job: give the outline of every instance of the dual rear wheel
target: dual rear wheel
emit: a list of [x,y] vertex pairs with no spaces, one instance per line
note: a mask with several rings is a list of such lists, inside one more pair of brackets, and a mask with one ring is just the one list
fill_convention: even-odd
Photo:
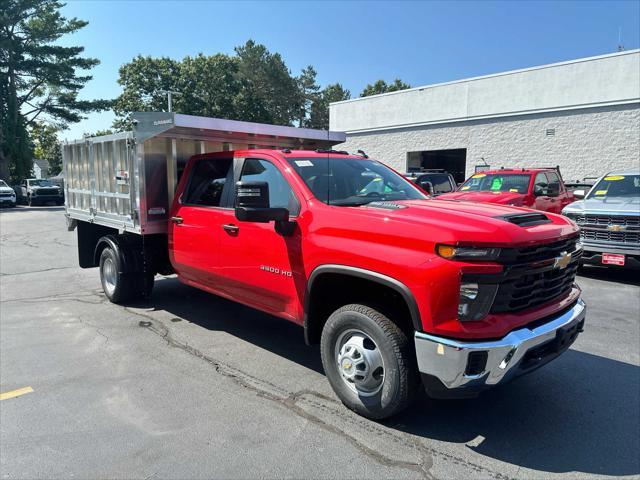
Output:
[[108,246],[103,249],[101,253],[99,263],[100,277],[104,293],[111,302],[116,303],[122,303],[131,300],[142,298],[146,298],[150,296],[154,285],[154,274],[147,272],[125,272],[123,268],[123,262],[121,256],[121,252]]

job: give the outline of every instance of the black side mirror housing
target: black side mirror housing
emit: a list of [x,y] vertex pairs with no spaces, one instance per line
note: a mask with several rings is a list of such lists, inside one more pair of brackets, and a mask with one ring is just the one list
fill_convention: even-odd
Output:
[[429,195],[433,195],[433,185],[431,182],[427,181],[423,182],[422,182],[421,186]]
[[557,183],[551,183],[547,188],[547,195],[551,197],[556,197],[559,195],[560,191],[560,185]]
[[289,211],[285,208],[271,208],[269,201],[269,186],[267,182],[244,182],[240,181],[236,183],[235,208],[235,215],[238,220],[248,222],[267,223],[271,221],[282,222],[288,222],[289,218]]

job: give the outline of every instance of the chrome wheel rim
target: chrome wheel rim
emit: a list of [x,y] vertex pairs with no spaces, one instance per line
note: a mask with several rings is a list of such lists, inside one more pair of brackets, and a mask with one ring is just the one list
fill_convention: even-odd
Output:
[[336,365],[343,381],[352,391],[361,396],[372,396],[379,392],[384,383],[385,369],[381,352],[376,343],[366,334],[360,330],[350,329],[341,334],[336,343],[335,352]]
[[117,281],[117,271],[114,263],[112,259],[108,257],[104,261],[102,267],[102,275],[105,291],[111,296],[115,290]]

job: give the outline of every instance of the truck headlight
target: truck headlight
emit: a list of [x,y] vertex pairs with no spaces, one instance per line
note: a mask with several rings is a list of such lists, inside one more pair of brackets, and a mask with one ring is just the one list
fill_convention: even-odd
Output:
[[478,321],[482,319],[488,314],[496,295],[498,285],[492,284],[480,284],[472,282],[467,282],[463,281],[460,286],[459,302],[458,309],[458,319],[461,321]]
[[436,246],[436,251],[438,255],[446,259],[465,260],[476,260],[487,261],[496,260],[500,254],[500,248],[484,247],[462,247],[440,244]]

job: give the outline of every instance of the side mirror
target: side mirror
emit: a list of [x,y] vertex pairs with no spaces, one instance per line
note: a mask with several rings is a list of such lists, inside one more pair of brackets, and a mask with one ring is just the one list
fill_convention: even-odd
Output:
[[584,199],[586,195],[586,194],[585,190],[581,189],[577,189],[572,192],[574,197],[577,199]]
[[433,185],[431,182],[427,181],[421,183],[421,187],[430,195],[433,195]]
[[271,221],[282,222],[287,222],[289,219],[289,211],[284,208],[271,208],[269,201],[269,186],[267,182],[243,182],[241,181],[236,183],[235,209],[235,215],[238,220],[242,221],[262,223],[267,223]]
[[544,196],[548,195],[548,185],[546,184],[536,184],[534,187],[534,196]]
[[560,185],[557,183],[552,183],[548,185],[547,190],[547,195],[551,197],[556,197],[559,195],[560,191]]

